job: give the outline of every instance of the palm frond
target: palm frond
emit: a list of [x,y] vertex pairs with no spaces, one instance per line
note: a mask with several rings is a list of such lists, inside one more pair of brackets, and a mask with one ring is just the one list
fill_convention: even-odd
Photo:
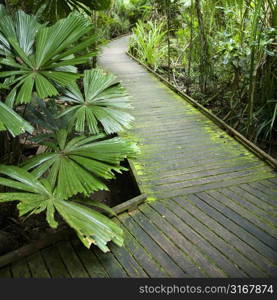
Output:
[[75,46],[74,45],[81,37],[91,29],[90,23],[81,14],[73,13],[69,14],[66,18],[60,20],[50,27],[43,24],[39,24],[35,16],[28,15],[20,10],[13,16],[8,15],[2,4],[0,6],[0,57],[0,64],[4,66],[4,70],[0,72],[0,78],[5,78],[6,83],[10,78],[14,79],[9,81],[9,87],[13,88],[12,92],[17,91],[14,97],[17,104],[30,103],[32,98],[33,92],[37,92],[38,96],[42,98],[54,96],[58,94],[57,87],[64,87],[70,84],[80,77],[74,65],[85,63],[94,53],[90,53],[76,57],[73,56],[77,52],[84,49],[96,39],[95,35]]
[[131,122],[135,119],[128,113],[124,110],[131,108],[126,92],[120,84],[118,84],[114,75],[105,73],[100,69],[95,69],[91,70],[86,70],[84,73],[83,83],[84,89],[83,94],[80,90],[76,83],[68,88],[64,91],[64,96],[60,98],[62,100],[71,104],[71,106],[62,113],[61,116],[68,114],[72,115],[72,122],[75,122],[75,127],[76,131],[81,132],[88,131],[93,134],[98,134],[100,130],[98,125],[100,124],[106,133],[110,134],[122,131],[123,129],[130,128]]
[[11,108],[2,102],[0,100],[0,130],[8,130],[14,137],[25,132],[26,131],[30,133],[34,132],[33,131],[33,127],[19,115]]
[[49,139],[45,142],[40,143],[49,147],[49,152],[38,155],[23,163],[23,168],[32,172],[33,175],[38,178],[47,173],[51,185],[56,188],[57,193],[63,195],[63,197],[68,198],[78,193],[82,193],[88,195],[95,191],[108,189],[103,180],[114,178],[116,172],[121,173],[122,170],[127,170],[119,164],[125,157],[134,157],[138,152],[137,146],[126,140],[117,137],[109,139],[105,139],[105,135],[101,135],[88,137],[84,136],[79,136],[69,139],[67,130],[63,129],[55,134],[53,139]]
[[[46,179],[40,180],[36,179],[35,176],[23,169],[11,166],[0,165],[0,173],[11,178],[11,179],[0,177],[0,185],[11,187],[18,189],[22,192],[14,192],[0,193],[0,202],[19,201],[17,207],[21,216],[27,214],[37,214],[46,211],[46,218],[49,224],[53,228],[57,228],[58,223],[55,219],[55,210],[59,213],[69,226],[73,228],[84,245],[88,248],[93,244],[97,245],[103,252],[108,252],[107,242],[112,241],[119,246],[123,246],[123,232],[121,228],[106,216],[92,209],[72,201],[66,201],[52,189],[50,183]],[[110,211],[109,207],[103,204],[100,206],[106,210]]]

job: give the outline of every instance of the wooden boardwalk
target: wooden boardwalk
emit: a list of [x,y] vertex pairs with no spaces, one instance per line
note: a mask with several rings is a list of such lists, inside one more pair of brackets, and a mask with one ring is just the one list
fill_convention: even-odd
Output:
[[87,251],[77,240],[61,242],[34,254],[0,270],[0,277],[164,277],[277,277],[277,174],[267,165],[219,128],[214,123],[169,89],[126,55],[127,37],[112,42],[105,49],[99,61],[103,67],[117,75],[132,97],[134,109],[133,114],[136,118],[134,126],[126,135],[140,144],[142,153],[134,163],[141,189],[147,193],[149,202],[139,206],[139,210],[119,215],[117,220],[125,231],[125,246],[121,248],[112,245],[110,254],[103,254],[95,247]]

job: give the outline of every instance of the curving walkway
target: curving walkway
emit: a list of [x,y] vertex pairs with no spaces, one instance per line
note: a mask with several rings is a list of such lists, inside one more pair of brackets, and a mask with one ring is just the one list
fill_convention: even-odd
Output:
[[132,97],[134,110],[133,114],[136,118],[134,126],[126,135],[140,144],[142,153],[134,163],[141,189],[147,193],[149,202],[139,206],[139,210],[119,215],[118,220],[125,230],[125,247],[121,248],[112,245],[112,253],[104,254],[94,248],[87,251],[77,240],[61,242],[0,270],[0,277],[234,277],[277,277],[277,174],[267,165],[219,128],[214,123],[169,89],[125,54],[128,37],[111,42],[104,50],[99,62],[105,69],[116,74]]

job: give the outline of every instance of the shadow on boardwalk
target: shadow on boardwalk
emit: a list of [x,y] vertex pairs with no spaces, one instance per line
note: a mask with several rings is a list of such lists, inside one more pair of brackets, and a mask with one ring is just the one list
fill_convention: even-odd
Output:
[[140,144],[142,153],[134,163],[139,178],[141,189],[147,193],[149,202],[139,206],[139,210],[119,215],[117,222],[125,229],[125,247],[111,246],[112,252],[105,255],[96,249],[86,250],[77,240],[61,242],[0,270],[0,277],[276,277],[277,243],[276,237],[277,215],[277,174],[267,165],[220,129],[211,121],[165,86],[125,54],[128,37],[110,42],[104,51],[98,62],[103,68],[116,74],[130,94],[134,108],[133,113],[136,119],[133,129],[124,135]]

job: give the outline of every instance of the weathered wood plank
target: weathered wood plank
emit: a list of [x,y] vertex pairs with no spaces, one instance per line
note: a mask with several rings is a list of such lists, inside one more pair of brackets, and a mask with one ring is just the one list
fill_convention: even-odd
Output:
[[151,253],[155,253],[154,259],[170,274],[170,277],[184,277],[186,276],[185,272],[181,269],[165,251],[153,240],[152,236],[150,236],[134,221],[132,217],[125,215],[120,217],[122,218],[121,219],[124,224],[132,235],[136,236],[139,241],[143,246],[145,248]]
[[190,226],[200,235],[208,242],[210,242],[212,249],[215,248],[225,257],[229,260],[227,264],[221,264],[221,268],[225,265],[226,270],[230,269],[228,263],[232,263],[231,264],[236,267],[233,269],[238,269],[239,271],[236,270],[238,276],[242,276],[245,277],[249,276],[256,277],[266,276],[266,273],[260,270],[257,266],[253,265],[251,261],[247,260],[239,251],[230,244],[221,236],[216,235],[208,224],[204,224],[200,222],[190,213],[189,209],[180,209],[180,206],[171,201],[166,204],[171,210]]
[[91,278],[108,278],[109,276],[102,265],[98,259],[92,251],[84,247],[80,240],[74,239],[71,243],[74,248],[75,252],[79,254],[78,255],[82,263],[85,267],[88,273]]
[[131,215],[143,229],[147,233],[156,241],[165,252],[169,254],[172,259],[177,263],[180,268],[182,268],[187,275],[187,277],[191,277],[191,273],[197,273],[199,277],[199,272],[195,272],[198,270],[193,264],[188,256],[189,255],[180,248],[177,248],[175,243],[171,240],[163,233],[161,228],[156,227],[144,214],[139,213],[135,213]]
[[271,197],[265,194],[254,188],[248,184],[242,184],[244,185],[240,185],[240,188],[247,191],[248,192],[254,196],[257,197],[265,202],[269,203],[270,204],[275,208],[277,208],[277,203],[276,198],[274,199]]
[[[261,241],[265,244],[272,249],[276,251],[277,249],[277,239],[269,235],[270,234],[275,235],[276,231],[271,228],[265,224],[257,221],[258,219],[253,218],[247,211],[242,208],[238,208],[233,206],[231,201],[228,202],[228,198],[224,203],[224,205],[222,205],[224,198],[222,194],[216,191],[207,191],[207,195],[208,194],[218,201],[213,201],[212,205],[217,207],[217,209],[220,209],[224,215],[228,217],[234,221]],[[265,228],[265,232],[261,229],[261,228]],[[248,221],[250,218],[251,222]],[[256,226],[258,225],[261,226],[260,227]],[[240,213],[237,212],[240,211]]]
[[0,279],[3,278],[11,278],[11,275],[10,266],[6,266],[8,267],[1,268],[0,271]]
[[31,278],[31,274],[27,263],[26,259],[22,259],[22,260],[16,262],[11,265],[11,270],[13,279],[14,278]]
[[158,278],[168,277],[169,275],[166,270],[155,261],[149,252],[141,245],[137,239],[137,237],[132,236],[124,225],[124,224],[116,220],[115,222],[120,226],[123,228],[124,232],[125,239],[124,243],[125,247],[129,250],[143,268],[147,274],[151,277]]
[[63,259],[62,261],[57,245],[52,247],[41,250],[41,254],[48,268],[50,274],[52,278],[70,278],[70,275],[64,264]]
[[217,199],[244,217],[245,217],[251,221],[265,231],[269,233],[276,238],[277,236],[276,228],[277,226],[277,218],[269,215],[267,212],[252,204],[252,203],[241,198],[227,189],[221,189],[219,197]]
[[264,256],[273,263],[276,263],[276,253],[272,249],[268,247],[253,235],[246,230],[240,226],[240,223],[236,223],[236,221],[229,218],[223,214],[227,211],[222,210],[222,206],[218,204],[216,200],[204,192],[202,193],[198,193],[197,196],[188,195],[187,197],[196,205],[203,211],[204,211],[210,216],[216,220],[221,224],[226,227],[235,234],[241,239],[245,241],[262,255]]
[[222,272],[212,265],[211,265],[209,261],[206,257],[206,254],[201,252],[191,241],[187,239],[175,228],[171,224],[165,217],[159,214],[153,208],[149,206],[144,206],[141,210],[145,215],[161,228],[166,235],[174,241],[176,245],[182,249],[182,251],[187,252],[187,255],[191,258],[192,264],[186,263],[185,267],[190,275],[190,276],[195,278],[200,277],[208,277],[213,276],[217,271],[220,276],[222,276]]
[[89,277],[89,276],[80,260],[69,241],[67,242],[62,242],[57,245],[58,249],[59,249],[60,255],[66,267],[72,278],[85,278]]
[[[189,200],[184,198],[182,199],[179,198],[174,200],[178,205],[184,209],[198,220],[203,223],[198,232],[201,233],[206,238],[211,237],[211,233],[206,236],[206,229],[200,229],[204,226],[209,228],[213,232],[219,236],[222,240],[215,239],[217,243],[219,250],[223,249],[221,243],[229,248],[226,253],[224,250],[224,255],[227,255],[229,251],[235,252],[232,255],[236,261],[236,262],[241,268],[243,270],[252,277],[266,277],[272,274],[267,270],[271,269],[272,265],[265,257],[259,254],[256,250],[251,247],[244,241],[240,239],[235,235],[215,220],[202,211]],[[195,221],[194,221],[191,226],[195,226],[194,229],[199,228],[199,226],[193,225]],[[214,238],[210,238],[208,239],[214,243]],[[193,194],[188,197],[195,197]],[[187,220],[191,219],[185,217]],[[254,256],[256,258],[253,260]]]
[[109,277],[114,278],[126,278],[128,277],[128,273],[126,271],[123,267],[111,252],[105,253],[101,252],[98,248],[94,247],[92,247],[92,250],[93,252],[101,262],[101,263],[105,269],[105,270],[109,275]]
[[245,199],[248,203],[252,203],[256,206],[264,210],[270,217],[270,215],[277,216],[277,208],[274,208],[271,204],[260,199],[243,189],[239,186],[233,186],[228,188],[233,194],[237,194],[240,198],[241,199]]
[[142,268],[137,262],[130,252],[128,252],[124,246],[120,247],[113,245],[112,244],[111,249],[112,253],[124,268],[128,274],[129,277],[134,278],[143,278],[148,277],[144,270]]
[[38,252],[26,258],[28,264],[33,278],[50,278],[50,274],[49,273],[46,265],[39,251]]
[[246,277],[246,274],[240,270],[237,266],[233,265],[220,251],[211,244],[178,216],[176,215],[176,211],[172,211],[168,209],[162,204],[165,204],[159,201],[152,204],[152,205],[157,211],[165,216],[169,220],[172,225],[178,226],[178,228],[183,235],[198,247],[202,250],[202,253],[206,253],[207,257],[212,265],[213,264],[219,268],[225,273],[227,277]]

